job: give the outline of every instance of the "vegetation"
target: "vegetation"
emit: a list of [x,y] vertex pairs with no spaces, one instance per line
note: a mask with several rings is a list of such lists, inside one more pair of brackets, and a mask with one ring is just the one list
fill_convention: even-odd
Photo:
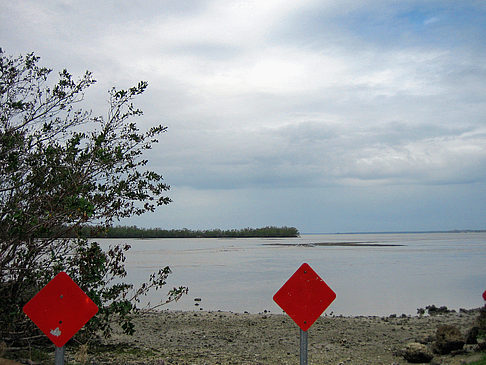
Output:
[[[38,65],[40,59],[33,54],[17,57],[6,56],[0,49],[0,309],[0,338],[10,346],[31,342],[36,329],[22,312],[23,305],[60,271],[66,271],[100,308],[98,314],[85,328],[80,338],[88,339],[96,335],[110,336],[112,319],[116,316],[126,333],[134,333],[130,315],[137,310],[137,303],[148,290],[162,288],[171,269],[166,267],[155,273],[139,289],[123,282],[125,253],[130,247],[126,245],[115,246],[104,252],[96,242],[89,242],[80,229],[82,225],[95,224],[99,227],[108,227],[119,219],[142,214],[172,201],[165,194],[169,189],[160,174],[147,169],[147,160],[142,158],[144,151],[149,150],[167,128],[158,125],[142,133],[132,120],[143,112],[133,106],[133,99],[145,91],[148,83],[142,82],[126,90],[110,89],[107,118],[93,116],[91,112],[75,108],[83,99],[83,92],[96,82],[88,71],[78,81],[66,70],[61,71],[55,83],[49,79],[52,70]],[[188,288],[174,288],[162,302],[178,299]]]
[[299,237],[299,231],[293,227],[273,227],[269,226],[260,228],[250,228],[226,230],[215,229],[211,230],[198,230],[180,229],[166,230],[158,228],[139,228],[135,226],[116,226],[102,230],[90,227],[83,227],[83,234],[95,238],[238,238],[261,237]]
[[486,365],[486,355],[483,355],[482,359],[477,361],[471,362],[468,364],[473,365]]

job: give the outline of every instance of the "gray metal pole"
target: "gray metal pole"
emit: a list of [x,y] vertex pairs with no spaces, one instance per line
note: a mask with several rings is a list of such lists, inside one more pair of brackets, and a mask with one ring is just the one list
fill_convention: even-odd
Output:
[[64,361],[65,347],[57,347],[56,345],[55,352],[55,365],[64,365]]
[[308,339],[308,335],[307,331],[302,331],[304,330],[300,329],[300,365],[307,365],[308,363],[307,357]]

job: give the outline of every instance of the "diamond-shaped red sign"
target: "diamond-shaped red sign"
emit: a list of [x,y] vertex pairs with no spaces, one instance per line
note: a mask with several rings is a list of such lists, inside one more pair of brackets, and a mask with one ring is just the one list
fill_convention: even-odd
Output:
[[308,264],[304,263],[289,279],[279,290],[273,297],[274,301],[288,314],[303,331],[307,331],[328,306],[333,302],[336,297],[334,292],[319,276]]
[[486,301],[486,290],[484,291],[482,296],[485,301]]
[[25,313],[57,347],[61,347],[93,317],[98,312],[98,307],[66,273],[62,272],[57,275],[22,308]]

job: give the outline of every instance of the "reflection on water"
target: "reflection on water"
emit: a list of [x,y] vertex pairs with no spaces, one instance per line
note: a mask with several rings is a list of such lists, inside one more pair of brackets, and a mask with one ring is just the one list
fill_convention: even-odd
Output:
[[[187,310],[219,310],[239,312],[262,312],[266,310],[276,313],[282,312],[272,300],[273,295],[303,262],[309,263],[313,268],[338,295],[326,312],[348,315],[385,315],[393,313],[415,314],[417,309],[431,304],[444,305],[454,309],[478,307],[484,304],[481,295],[486,288],[486,233],[430,233],[426,234],[376,234],[304,235],[298,238],[272,239],[192,239],[100,240],[103,246],[127,241],[132,247],[127,256],[128,281],[135,283],[143,281],[153,272],[168,264],[173,270],[166,291],[174,286],[185,285],[189,287],[189,294],[176,304],[172,304],[167,308]],[[164,292],[157,292],[149,299],[152,304],[163,298]]]

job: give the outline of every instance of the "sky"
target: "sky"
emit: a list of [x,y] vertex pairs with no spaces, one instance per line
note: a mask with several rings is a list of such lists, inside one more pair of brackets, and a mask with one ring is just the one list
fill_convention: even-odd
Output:
[[148,156],[151,168],[161,173],[171,188],[172,203],[146,215],[121,222],[146,227],[203,229],[275,226],[294,226],[304,233],[414,231],[466,229],[486,229],[486,1],[388,0],[351,1],[347,0],[248,0],[75,1],[67,0],[20,1],[0,0],[0,45],[6,54],[17,55],[34,52],[41,57],[41,64],[60,72],[64,67],[78,77],[89,69],[99,81],[86,92],[84,108],[106,116],[109,88],[127,88],[145,79],[150,86],[135,102],[145,113],[137,122],[142,130],[161,123],[169,128]]

